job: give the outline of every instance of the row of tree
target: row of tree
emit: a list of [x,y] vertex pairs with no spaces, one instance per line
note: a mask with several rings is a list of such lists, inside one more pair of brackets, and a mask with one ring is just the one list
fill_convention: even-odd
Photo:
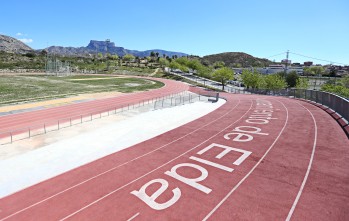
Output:
[[338,95],[349,99],[349,76],[345,76],[338,80],[328,80],[326,84],[322,85],[321,90],[328,92],[333,93]]
[[265,75],[261,74],[256,71],[243,70],[241,77],[241,79],[244,84],[247,88],[273,90],[284,89],[288,87],[294,87],[303,89],[307,89],[309,85],[308,79],[304,78],[300,78],[296,72],[292,72],[288,74],[285,77],[284,73],[280,73]]

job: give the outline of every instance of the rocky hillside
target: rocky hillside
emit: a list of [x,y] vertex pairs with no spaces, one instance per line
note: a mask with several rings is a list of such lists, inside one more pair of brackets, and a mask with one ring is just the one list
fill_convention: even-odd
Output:
[[164,53],[167,56],[172,57],[172,55],[176,55],[179,57],[184,56],[188,55],[187,54],[179,52],[174,52],[156,49],[152,50],[142,51],[132,50],[126,49],[122,47],[117,47],[114,42],[110,42],[102,41],[91,40],[87,47],[70,47],[52,46],[45,49],[50,53],[54,53],[60,55],[71,56],[84,55],[100,53],[106,54],[105,53],[115,54],[119,56],[123,56],[127,54],[131,54],[135,56],[142,57],[144,57],[149,56],[152,51],[157,52],[161,57]]
[[8,36],[2,35],[0,35],[0,51],[8,52],[13,53],[19,53],[23,54],[26,53],[31,52],[34,50],[22,42],[14,38]]
[[268,66],[273,63],[273,62],[267,59],[263,59],[255,57],[254,57],[248,54],[240,52],[225,52],[227,53],[222,53],[205,56],[202,58],[202,62],[208,64],[212,65],[216,62],[222,61],[224,62],[226,66],[233,67],[251,67],[249,66],[258,67],[263,67]]

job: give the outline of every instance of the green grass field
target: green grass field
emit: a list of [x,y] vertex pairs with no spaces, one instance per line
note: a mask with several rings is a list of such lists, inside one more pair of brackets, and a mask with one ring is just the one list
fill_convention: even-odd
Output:
[[[111,78],[114,76],[85,76],[80,75],[76,76],[63,77],[29,76],[0,76],[0,105],[29,101],[46,99],[64,97],[76,94],[101,92],[110,91],[114,91],[126,93],[137,91],[141,91],[163,87],[165,85],[161,82],[143,79],[123,77],[125,78]],[[93,78],[102,78],[100,79],[91,79]]]

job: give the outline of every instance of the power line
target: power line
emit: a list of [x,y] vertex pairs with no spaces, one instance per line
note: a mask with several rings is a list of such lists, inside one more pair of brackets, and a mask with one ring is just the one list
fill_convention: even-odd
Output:
[[309,56],[303,55],[298,53],[290,52],[292,54],[308,58],[320,61],[329,62],[327,63],[333,64],[331,63],[336,64],[347,65],[349,64],[346,64],[338,62],[331,61],[317,58]]
[[266,57],[267,59],[273,57],[274,57],[285,54],[286,53],[288,52],[283,52],[272,56]]

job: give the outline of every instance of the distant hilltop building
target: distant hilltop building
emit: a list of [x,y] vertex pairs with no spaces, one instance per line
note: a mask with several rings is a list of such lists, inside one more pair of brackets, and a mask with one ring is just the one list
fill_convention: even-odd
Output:
[[308,67],[313,65],[313,62],[311,61],[306,61],[308,62],[304,62],[304,66],[307,66]]
[[285,59],[284,59],[280,62],[285,64],[288,63],[286,64],[291,64],[291,60]]
[[[282,64],[272,64],[267,67],[263,68],[256,68],[254,69],[263,74],[273,74],[286,71],[285,70],[286,66]],[[288,66],[286,72],[289,73],[293,71],[297,71],[296,72],[301,75],[303,74],[303,67],[301,66]]]

